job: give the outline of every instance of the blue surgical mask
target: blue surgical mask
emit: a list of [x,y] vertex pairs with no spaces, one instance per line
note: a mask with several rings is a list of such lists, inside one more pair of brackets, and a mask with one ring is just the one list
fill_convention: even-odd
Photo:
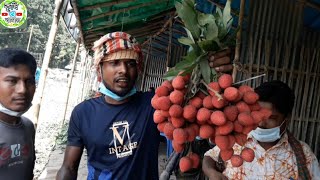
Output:
[[100,92],[105,95],[117,101],[121,101],[133,95],[137,92],[136,88],[134,86],[126,95],[122,96],[119,96],[111,91],[107,88],[106,89],[105,85],[101,82],[99,86],[99,92]]
[[280,132],[280,128],[285,121],[284,120],[280,126],[268,129],[264,129],[257,127],[256,129],[251,131],[250,133],[253,137],[255,139],[260,142],[274,142],[281,138],[282,133],[281,135]]
[[8,109],[5,107],[0,103],[0,112],[4,113],[11,116],[17,117],[21,117],[22,115],[23,114],[30,108],[32,104],[30,104],[30,106],[24,111],[19,112],[13,111],[9,109]]

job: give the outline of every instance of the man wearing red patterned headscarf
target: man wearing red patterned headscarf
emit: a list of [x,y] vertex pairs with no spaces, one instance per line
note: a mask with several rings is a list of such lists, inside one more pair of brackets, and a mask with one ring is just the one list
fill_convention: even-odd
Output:
[[[132,179],[147,180],[158,179],[158,148],[160,136],[156,125],[153,121],[153,116],[154,110],[151,105],[151,99],[155,92],[137,92],[135,88],[135,83],[142,66],[142,55],[140,47],[134,38],[128,34],[123,32],[114,32],[104,36],[94,43],[94,64],[101,79],[99,90],[102,96],[87,100],[81,103],[75,107],[71,115],[68,133],[68,141],[63,164],[57,175],[57,179],[76,179],[79,164],[84,147],[87,149],[88,159],[88,179],[124,179]],[[221,58],[216,58],[217,64],[213,67],[226,68],[230,68],[230,59],[224,60],[220,63]]]

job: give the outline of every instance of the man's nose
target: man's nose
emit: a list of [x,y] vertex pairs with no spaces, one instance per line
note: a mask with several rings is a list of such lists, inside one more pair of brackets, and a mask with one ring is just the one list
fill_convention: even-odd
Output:
[[125,74],[126,74],[128,69],[127,64],[123,61],[121,61],[119,65],[119,72]]
[[20,81],[17,83],[16,90],[18,93],[25,93],[27,89],[27,86],[25,82],[21,81]]

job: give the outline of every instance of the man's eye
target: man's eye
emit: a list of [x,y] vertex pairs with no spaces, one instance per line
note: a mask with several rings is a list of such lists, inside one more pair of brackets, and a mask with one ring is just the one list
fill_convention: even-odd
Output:
[[107,62],[111,65],[118,65],[119,61],[115,60]]
[[5,80],[8,82],[13,84],[17,83],[17,80],[13,79],[8,79],[10,80]]
[[128,64],[126,65],[133,67],[135,67],[137,65],[136,61],[130,61],[126,63]]

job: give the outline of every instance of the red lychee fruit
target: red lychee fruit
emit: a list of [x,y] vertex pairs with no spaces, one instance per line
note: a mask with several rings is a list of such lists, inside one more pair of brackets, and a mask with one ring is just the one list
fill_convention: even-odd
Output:
[[229,149],[221,150],[220,153],[220,157],[221,157],[223,161],[227,161],[227,160],[231,159],[232,155],[234,154],[234,150],[231,148]]
[[186,84],[182,76],[178,76],[174,78],[172,82],[172,85],[174,89],[181,90],[185,88],[185,84]]
[[157,104],[158,102],[159,109],[166,111],[168,111],[171,106],[171,102],[169,98],[170,97],[165,96],[161,96],[163,97],[159,97],[157,100]]
[[171,82],[168,80],[166,80],[162,82],[161,86],[164,86],[168,88],[170,92],[174,90],[173,89]]
[[157,129],[161,132],[164,132],[164,126],[166,125],[167,121],[160,123],[157,125]]
[[187,74],[183,76],[182,76],[186,84],[188,84],[189,80],[190,80],[191,74],[189,73]]
[[256,103],[249,105],[251,111],[258,111],[262,108],[261,107],[257,101]]
[[263,121],[264,116],[263,115],[260,111],[253,111],[252,110],[251,115],[253,119],[255,124],[259,124],[262,120]]
[[270,109],[266,108],[262,108],[258,111],[263,115],[263,120],[265,120],[270,119],[268,118],[272,115],[272,111]]
[[243,131],[243,127],[239,122],[237,119],[235,122],[234,120],[234,131],[240,133]]
[[228,135],[229,139],[229,147],[230,149],[233,148],[234,145],[236,141],[235,136],[231,134]]
[[242,160],[241,156],[237,155],[233,155],[231,158],[231,163],[233,167],[240,167],[243,163],[243,158]]
[[233,131],[234,126],[232,122],[231,121],[227,121],[224,125],[218,126],[217,126],[216,130],[216,134],[223,135],[227,135]]
[[155,90],[155,94],[160,97],[164,96],[168,96],[169,94],[169,89],[165,86],[160,86]]
[[231,86],[233,82],[232,76],[228,74],[223,74],[223,75],[219,77],[218,81],[219,85],[222,89],[225,89]]
[[216,96],[214,96],[216,95],[212,96],[212,103],[215,108],[220,109],[224,107],[227,103],[225,100],[226,99],[221,98],[223,99],[220,99]]
[[[210,82],[208,85],[210,88],[216,91],[218,92],[216,93],[220,93],[221,89],[218,82]],[[215,96],[215,93],[209,89],[207,90],[208,92],[211,96]]]
[[198,154],[195,153],[191,153],[187,156],[191,159],[192,163],[192,168],[197,169],[199,166],[200,162],[200,158]]
[[183,157],[180,159],[179,166],[181,172],[183,173],[189,171],[192,167],[192,162],[190,158],[186,156],[184,157]]
[[186,142],[188,138],[188,134],[187,133],[184,129],[180,128],[176,128],[178,129],[174,129],[173,134],[173,138],[178,144],[182,144]]
[[203,107],[207,108],[208,109],[213,109],[214,107],[212,103],[212,96],[209,95],[207,96],[203,99]]
[[178,90],[175,90],[171,92],[169,96],[170,101],[174,104],[182,105],[181,104],[183,103],[184,97],[184,93],[182,91]]
[[189,127],[192,128],[195,132],[196,136],[199,135],[199,130],[200,128],[198,127],[200,126],[194,123],[192,124],[190,124]]
[[169,110],[169,113],[171,117],[182,117],[183,112],[183,108],[179,105],[178,105],[175,104],[171,106]]
[[215,125],[219,126],[225,124],[227,120],[225,114],[221,111],[218,110],[213,112],[212,113],[210,117],[210,121]]
[[184,150],[185,144],[181,144],[177,143],[174,139],[172,142],[172,146],[175,152],[180,153]]
[[172,125],[176,128],[178,128],[182,127],[185,123],[185,122],[184,118],[180,117],[176,118],[177,117],[171,117],[171,121]]
[[249,91],[245,93],[244,92],[243,98],[244,102],[246,102],[248,104],[253,104],[257,102],[259,98],[258,94],[254,92],[250,91]]
[[207,139],[213,135],[214,133],[214,127],[213,129],[210,125],[204,124],[206,125],[202,125],[200,126],[199,135],[202,139]]
[[197,135],[196,136],[196,132],[192,127],[189,127],[185,128],[186,133],[187,131],[188,137],[187,141],[190,142],[194,141],[194,140]]
[[250,112],[251,111],[249,106],[247,105],[249,104],[244,103],[246,102],[241,101],[237,103],[236,106],[238,109],[239,113],[246,112]]
[[241,152],[241,154],[240,155],[243,160],[247,162],[252,162],[254,160],[255,154],[253,150],[249,148],[244,148]]
[[160,107],[158,101],[159,97],[156,95],[155,94],[151,100],[151,104],[153,108],[157,110],[161,108]]
[[245,145],[245,144],[247,140],[247,135],[240,133],[235,133],[234,138],[235,136],[236,142],[236,143],[240,145],[241,146]]
[[198,91],[195,96],[200,98],[203,99],[207,96],[207,95],[202,92],[203,91]]
[[249,115],[251,114],[247,112],[243,112],[238,115],[238,120],[241,125],[246,126],[252,126],[254,123],[254,121],[251,115]]
[[165,124],[164,129],[164,133],[168,139],[172,140],[173,138],[173,132],[175,128],[174,127],[172,124],[172,123],[169,122]]
[[227,136],[218,135],[216,136],[215,137],[215,142],[218,147],[222,150],[230,149],[229,148],[229,137]]
[[167,119],[165,117],[161,115],[161,110],[155,110],[155,111],[153,115],[154,122],[158,124],[159,123],[163,122]]
[[189,100],[189,104],[192,105],[198,109],[202,107],[202,99],[198,97],[194,97]]
[[229,101],[234,101],[238,98],[239,94],[238,89],[237,89],[234,87],[229,87],[224,90],[224,94],[223,94],[226,100]]
[[205,122],[208,121],[211,115],[210,109],[209,111],[207,108],[200,108],[197,113],[197,120],[201,122]]
[[242,133],[245,134],[249,134],[252,130],[256,128],[256,127],[252,125],[250,126],[244,126],[243,129]]
[[194,106],[190,105],[186,105],[183,109],[183,116],[186,120],[190,122],[194,122],[196,118],[197,114],[197,110]]
[[223,111],[227,119],[227,120],[231,121],[235,121],[236,120],[239,113],[238,108],[236,106],[232,105],[228,106],[226,106]]
[[245,85],[241,85],[239,88],[239,92],[243,94],[246,92],[250,91],[253,92],[254,90],[249,86]]
[[161,112],[161,114],[162,116],[167,118],[170,117],[169,111],[160,110]]

